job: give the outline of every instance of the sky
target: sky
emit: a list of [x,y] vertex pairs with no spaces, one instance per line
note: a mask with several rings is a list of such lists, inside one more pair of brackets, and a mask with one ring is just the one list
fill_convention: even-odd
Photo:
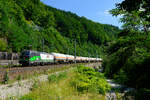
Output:
[[82,16],[86,17],[86,18],[94,21],[97,22],[104,24],[109,24],[114,25],[120,27],[121,27],[122,23],[119,22],[119,18],[114,17],[110,14],[107,12],[110,10],[114,8],[115,8],[115,4],[118,3],[122,2],[124,0],[41,0],[44,4],[49,5],[55,8],[57,8],[63,10],[72,12],[78,15],[78,16]]

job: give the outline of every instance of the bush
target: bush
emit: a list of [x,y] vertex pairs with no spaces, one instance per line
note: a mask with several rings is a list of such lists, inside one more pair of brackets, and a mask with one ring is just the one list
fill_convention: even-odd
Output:
[[4,77],[3,82],[4,84],[8,84],[9,78],[8,71],[7,71]]
[[110,90],[110,86],[109,85],[104,77],[104,75],[100,73],[95,71],[93,68],[81,66],[78,66],[77,69],[77,73],[75,78],[71,81],[71,85],[75,87],[77,90],[77,91],[82,92],[92,91],[93,92],[97,92],[101,94],[105,94],[106,92]]
[[62,79],[67,77],[67,73],[66,72],[62,72],[58,74],[59,75],[53,74],[48,76],[48,81],[51,82],[57,82]]
[[63,72],[59,73],[59,74],[57,78],[59,79],[57,80],[60,80],[67,77],[67,73],[66,72]]
[[19,100],[36,100],[31,97],[27,96],[26,96],[22,96]]
[[54,75],[49,75],[48,77],[48,81],[51,82],[56,82],[57,81],[56,77],[57,78],[56,74],[52,74]]
[[128,78],[124,71],[124,70],[121,69],[118,74],[115,74],[114,76],[114,80],[119,83],[124,84],[128,81]]
[[32,86],[31,90],[37,89],[39,85],[39,81],[38,80],[34,80],[34,82]]
[[20,75],[19,76],[18,74],[17,79],[19,82],[22,78],[22,76]]
[[6,51],[7,47],[7,43],[6,40],[0,38],[0,51]]

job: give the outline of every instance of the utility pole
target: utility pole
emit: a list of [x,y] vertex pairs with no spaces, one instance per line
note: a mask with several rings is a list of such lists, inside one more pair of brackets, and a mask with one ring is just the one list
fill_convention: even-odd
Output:
[[32,45],[27,46],[29,47],[29,50],[32,50]]
[[75,40],[75,46],[74,44],[75,51],[74,55],[75,59],[74,57],[75,64],[76,62],[76,38]]
[[97,63],[98,56],[97,49],[96,52],[96,61]]
[[[88,50],[88,55],[90,59],[90,54]],[[90,60],[89,61],[90,63]]]
[[69,54],[69,47],[68,49],[68,56]]
[[96,49],[96,58],[98,58],[98,54]]
[[42,39],[42,50],[44,53],[44,39]]

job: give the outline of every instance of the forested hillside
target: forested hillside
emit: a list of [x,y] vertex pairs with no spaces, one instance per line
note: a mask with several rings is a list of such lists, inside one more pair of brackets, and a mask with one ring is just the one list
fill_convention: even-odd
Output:
[[56,52],[74,54],[74,44],[75,38],[77,41],[77,55],[86,56],[95,56],[97,55],[95,54],[102,55],[101,52],[104,45],[107,45],[116,38],[117,34],[120,30],[116,27],[111,25],[107,25],[94,22],[83,17],[80,17],[73,13],[64,11],[48,6],[44,4],[39,0],[0,0],[0,51],[16,52],[20,52],[25,49],[30,49],[35,50],[42,51],[42,44],[44,44],[44,51],[47,52]]

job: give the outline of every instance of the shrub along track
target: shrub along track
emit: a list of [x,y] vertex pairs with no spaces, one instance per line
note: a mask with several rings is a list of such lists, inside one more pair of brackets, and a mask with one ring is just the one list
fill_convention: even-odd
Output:
[[[21,76],[23,78],[27,76],[30,76],[35,74],[36,73],[40,73],[45,72],[49,69],[53,69],[51,68],[55,69],[67,66],[73,66],[78,64],[53,64],[51,65],[41,66],[37,66],[23,67],[19,67],[5,68],[0,68],[0,82],[4,81],[6,74],[8,75],[10,81],[11,80],[15,79],[19,76]],[[102,64],[99,62],[97,63],[81,63],[92,67],[96,66],[100,66]]]

